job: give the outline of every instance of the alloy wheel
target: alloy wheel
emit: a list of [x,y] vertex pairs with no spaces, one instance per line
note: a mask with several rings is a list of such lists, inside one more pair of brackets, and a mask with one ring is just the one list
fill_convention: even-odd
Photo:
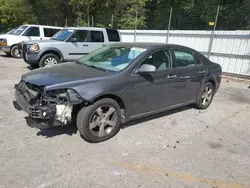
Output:
[[14,56],[18,58],[21,57],[20,53],[18,49],[15,49],[14,52]]
[[45,67],[49,67],[57,64],[57,60],[56,59],[52,57],[49,57],[45,59],[44,64]]
[[209,105],[212,99],[213,95],[213,91],[211,87],[209,86],[207,86],[203,91],[203,93],[201,97],[201,101],[203,106],[205,106]]
[[117,113],[114,107],[107,105],[103,106],[101,106],[96,109],[92,114],[90,119],[89,128],[92,134],[98,137],[103,137],[111,133],[111,132],[115,127],[117,123]]

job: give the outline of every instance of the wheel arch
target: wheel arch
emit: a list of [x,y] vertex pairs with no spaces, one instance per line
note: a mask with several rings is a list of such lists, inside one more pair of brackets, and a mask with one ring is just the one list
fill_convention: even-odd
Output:
[[207,82],[210,82],[214,87],[216,91],[217,86],[216,79],[212,77],[208,78]]
[[109,98],[115,100],[118,104],[120,106],[122,118],[122,121],[124,121],[126,116],[126,107],[125,102],[121,99],[122,98],[114,94],[103,94],[105,95],[101,95],[97,97],[92,100],[92,103],[94,103],[99,100],[106,98]]
[[44,49],[41,53],[40,51],[39,62],[41,58],[45,55],[50,53],[55,55],[61,60],[59,61],[63,61],[64,58],[62,53],[59,49],[53,48],[48,48]]
[[18,44],[17,43],[13,44],[12,44],[10,48],[10,51],[14,46],[18,46]]

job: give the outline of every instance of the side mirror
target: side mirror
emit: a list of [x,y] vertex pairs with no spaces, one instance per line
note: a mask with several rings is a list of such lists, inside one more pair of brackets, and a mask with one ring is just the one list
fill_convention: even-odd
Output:
[[156,67],[153,65],[147,64],[143,64],[137,71],[137,73],[145,73],[156,72]]
[[73,43],[78,41],[77,38],[70,38],[69,37],[68,42],[73,42]]

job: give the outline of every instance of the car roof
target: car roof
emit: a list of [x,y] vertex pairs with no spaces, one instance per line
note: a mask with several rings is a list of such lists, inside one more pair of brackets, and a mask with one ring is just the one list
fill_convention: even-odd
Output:
[[40,27],[41,26],[47,28],[58,28],[62,29],[63,27],[54,26],[44,25],[37,25],[27,24],[22,25],[25,26],[30,26],[28,27],[33,26]]
[[136,47],[141,48],[150,49],[154,50],[152,49],[167,48],[179,48],[184,49],[196,51],[193,49],[185,46],[173,44],[159,43],[151,43],[135,42],[136,43],[130,42],[124,42],[119,44],[114,44],[115,46],[132,47]]
[[105,28],[95,27],[65,27],[67,28],[63,28],[66,29],[80,30],[95,30],[102,31],[107,30]]

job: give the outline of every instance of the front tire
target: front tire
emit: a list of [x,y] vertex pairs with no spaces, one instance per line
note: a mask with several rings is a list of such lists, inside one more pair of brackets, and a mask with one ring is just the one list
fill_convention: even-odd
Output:
[[109,139],[116,135],[119,132],[121,123],[121,112],[120,107],[118,103],[112,99],[106,98],[107,99],[102,99],[89,106],[84,107],[78,112],[76,121],[77,127],[80,133],[85,140],[89,142],[95,143],[104,141]]
[[57,56],[54,54],[49,53],[51,54],[46,54],[43,56],[42,57],[39,62],[39,67],[50,67],[52,66],[60,63],[60,61],[58,57],[59,56]]
[[213,99],[215,91],[215,89],[212,83],[211,82],[207,82],[201,89],[197,99],[196,107],[199,109],[205,109],[209,107]]
[[11,50],[11,56],[15,58],[21,58],[21,54],[20,53],[17,45],[16,45],[12,47]]

